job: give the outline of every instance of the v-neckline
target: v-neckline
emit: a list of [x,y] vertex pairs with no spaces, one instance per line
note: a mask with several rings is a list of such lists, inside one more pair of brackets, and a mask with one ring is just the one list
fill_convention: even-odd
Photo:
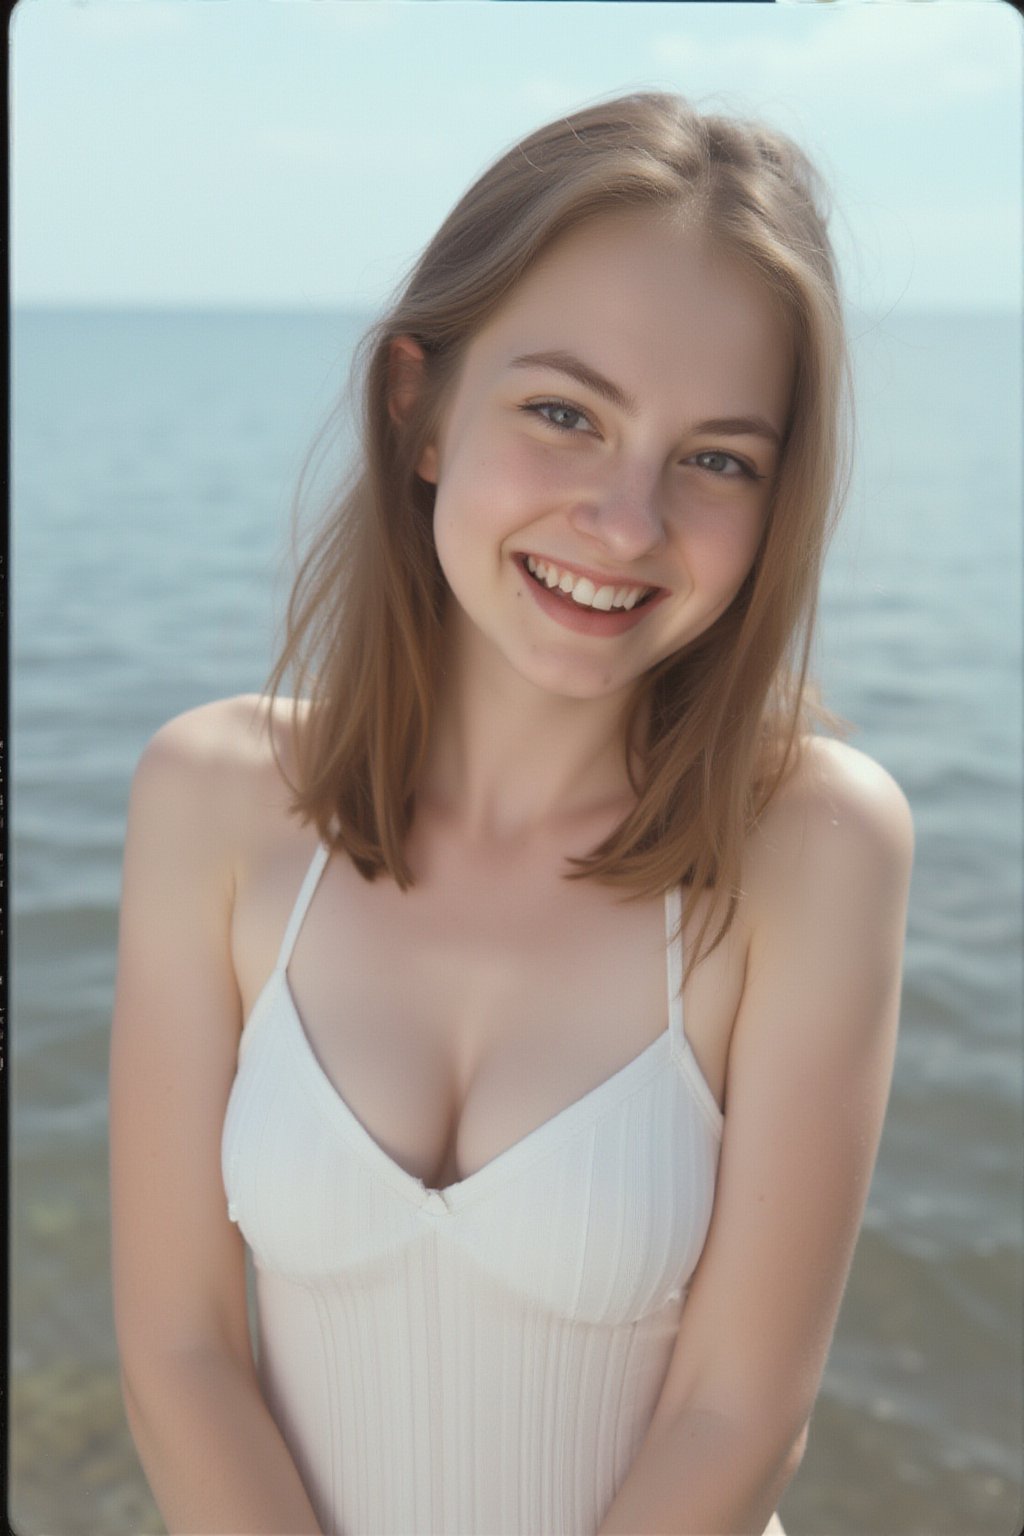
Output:
[[362,1150],[368,1164],[402,1196],[430,1214],[442,1215],[462,1208],[504,1176],[529,1164],[565,1139],[595,1122],[603,1113],[663,1071],[662,1058],[668,1056],[681,1076],[686,1078],[693,1099],[715,1139],[720,1141],[725,1118],[686,1039],[681,998],[683,970],[681,942],[674,936],[681,920],[680,890],[674,885],[665,892],[666,950],[669,1014],[666,1028],[619,1069],[523,1135],[475,1171],[446,1186],[432,1188],[397,1162],[373,1137],[322,1066],[303,1024],[288,976],[292,948],[331,852],[329,846],[320,840],[306,872],[284,932],[276,964],[244,1021],[239,1046],[239,1062],[254,1030],[261,1027],[260,1016],[270,1012],[270,1000],[279,991],[289,1021],[291,1048],[305,1069],[304,1081],[312,1095],[322,1105],[327,1120],[345,1130]]
[[441,1212],[463,1207],[502,1177],[523,1166],[556,1145],[561,1138],[592,1124],[603,1112],[662,1071],[661,1058],[671,1046],[673,1019],[650,1043],[609,1076],[520,1137],[473,1172],[447,1186],[432,1188],[396,1161],[371,1134],[328,1075],[315,1052],[304,1027],[285,968],[278,968],[271,974],[264,995],[258,998],[248,1018],[254,1019],[276,981],[291,1028],[290,1040],[300,1061],[306,1065],[306,1082],[327,1114],[351,1134],[386,1181],[417,1205]]

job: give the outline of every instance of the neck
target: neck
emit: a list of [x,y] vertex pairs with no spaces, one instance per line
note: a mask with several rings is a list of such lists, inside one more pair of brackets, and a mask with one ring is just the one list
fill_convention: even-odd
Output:
[[417,808],[464,841],[473,845],[506,844],[563,832],[592,820],[623,816],[636,799],[626,771],[624,740],[629,693],[580,700],[537,687],[505,665],[450,650],[443,686],[434,717],[431,748],[417,795]]

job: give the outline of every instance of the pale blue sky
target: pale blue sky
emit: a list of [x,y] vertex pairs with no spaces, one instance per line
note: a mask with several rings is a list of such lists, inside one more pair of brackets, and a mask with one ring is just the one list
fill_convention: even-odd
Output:
[[850,299],[864,307],[1014,309],[1022,302],[1022,22],[1009,5],[950,0],[881,4],[558,3],[475,0],[19,0],[10,26],[12,287],[14,304],[307,309],[378,305],[473,177],[510,142],[548,118],[598,97],[633,88],[674,88],[711,106],[763,116],[804,143],[831,182],[840,212],[834,231]]

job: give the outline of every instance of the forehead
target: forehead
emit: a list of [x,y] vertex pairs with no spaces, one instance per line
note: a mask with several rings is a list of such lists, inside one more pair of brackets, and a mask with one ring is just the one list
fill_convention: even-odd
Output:
[[790,336],[782,311],[762,279],[737,258],[714,243],[696,221],[688,224],[644,210],[599,215],[571,231],[543,252],[470,347],[467,363],[485,371],[506,369],[514,356],[537,350],[566,350],[576,353],[642,399],[698,385],[702,403],[713,395],[723,408],[735,406],[737,389],[746,396],[746,408],[774,409],[782,425],[790,383]]

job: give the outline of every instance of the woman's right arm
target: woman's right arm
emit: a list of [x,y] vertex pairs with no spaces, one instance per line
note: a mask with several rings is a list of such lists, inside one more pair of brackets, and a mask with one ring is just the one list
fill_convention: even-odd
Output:
[[177,717],[153,736],[136,769],[129,802],[110,1066],[110,1137],[114,1310],[124,1398],[132,1437],[169,1533],[313,1534],[320,1530],[296,1466],[259,1390],[248,1330],[243,1238],[227,1216],[220,1161],[221,1130],[235,1069],[242,1009],[228,947],[236,860],[247,797],[238,793],[240,751],[232,743],[230,708],[215,704]]

